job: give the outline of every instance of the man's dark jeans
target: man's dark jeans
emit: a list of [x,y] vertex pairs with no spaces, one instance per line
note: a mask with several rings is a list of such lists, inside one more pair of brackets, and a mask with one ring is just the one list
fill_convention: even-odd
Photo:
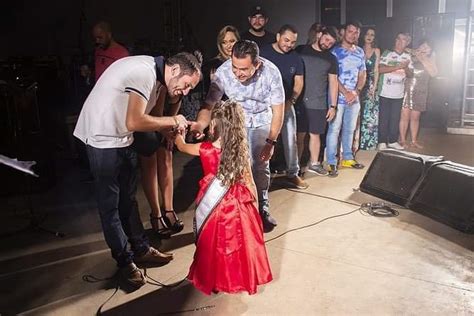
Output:
[[399,125],[403,100],[403,98],[397,99],[393,99],[387,98],[380,96],[379,101],[379,115],[378,138],[378,143],[394,143],[398,141],[399,135]]
[[[111,250],[113,258],[116,260],[119,267],[125,266],[133,261],[133,255],[140,256],[148,251],[149,245],[138,211],[138,205],[135,197],[137,188],[137,176],[138,160],[136,152],[129,147],[100,149],[87,145],[87,152],[90,164],[91,171],[94,177],[99,213],[106,242]],[[131,245],[131,251],[128,249],[128,240]]]

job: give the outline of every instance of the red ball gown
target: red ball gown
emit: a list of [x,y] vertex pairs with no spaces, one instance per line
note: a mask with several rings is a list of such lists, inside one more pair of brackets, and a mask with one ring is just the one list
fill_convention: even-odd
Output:
[[[254,204],[254,198],[251,192],[244,184],[239,182],[231,186],[204,223],[196,242],[196,249],[193,262],[190,268],[188,279],[196,288],[208,295],[212,292],[221,292],[234,293],[246,291],[250,294],[255,294],[257,286],[271,281],[272,277],[263,237],[262,220]],[[199,182],[200,188],[196,201],[199,202],[204,195],[210,183],[217,173],[220,159],[220,149],[215,147],[209,142],[203,142],[200,148],[200,156],[204,174],[204,178]]]

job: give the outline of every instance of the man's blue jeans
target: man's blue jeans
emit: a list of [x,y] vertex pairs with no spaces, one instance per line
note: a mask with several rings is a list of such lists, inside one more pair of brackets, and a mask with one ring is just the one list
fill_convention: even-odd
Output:
[[247,127],[246,129],[251,161],[253,178],[257,189],[259,208],[260,213],[267,212],[269,211],[268,191],[270,182],[270,174],[269,161],[263,161],[260,159],[260,155],[268,137],[270,129],[270,124],[257,127]]
[[299,170],[298,153],[297,147],[296,128],[296,119],[295,110],[292,105],[291,108],[284,113],[284,119],[281,131],[281,135],[283,144],[284,154],[287,166],[287,174],[292,177],[298,175]]
[[329,124],[326,142],[326,152],[328,165],[337,165],[337,157],[336,157],[338,146],[338,139],[341,132],[341,141],[343,150],[342,155],[342,160],[350,160],[354,159],[352,148],[354,134],[360,109],[360,104],[358,100],[356,102],[350,105],[344,104],[338,104],[336,116]]
[[[146,253],[149,248],[149,243],[144,231],[143,225],[140,218],[136,199],[138,158],[136,152],[129,147],[100,149],[87,145],[86,147],[92,173],[94,177],[99,214],[105,239],[107,244],[111,250],[113,258],[116,260],[119,267],[123,267],[132,262],[134,255],[140,256]],[[129,250],[127,240],[131,245],[131,251]]]

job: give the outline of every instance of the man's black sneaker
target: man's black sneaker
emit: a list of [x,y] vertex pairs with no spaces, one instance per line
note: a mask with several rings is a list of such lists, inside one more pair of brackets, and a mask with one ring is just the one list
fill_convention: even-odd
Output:
[[328,176],[331,177],[336,177],[338,176],[338,172],[337,167],[336,165],[329,165],[329,169]]
[[308,168],[308,172],[310,172],[320,176],[326,176],[328,175],[328,171],[321,165],[323,164],[311,164]]
[[261,213],[261,215],[263,224],[263,228],[265,233],[271,232],[277,224],[276,220],[271,216],[269,212],[265,211]]

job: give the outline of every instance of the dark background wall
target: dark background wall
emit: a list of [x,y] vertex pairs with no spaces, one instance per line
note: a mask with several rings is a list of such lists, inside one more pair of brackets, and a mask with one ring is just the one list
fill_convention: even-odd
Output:
[[[357,19],[366,26],[376,26],[379,45],[383,48],[392,47],[396,31],[410,31],[416,38],[426,33],[435,39],[440,71],[439,76],[431,81],[429,109],[422,117],[423,126],[446,128],[446,112],[456,112],[461,103],[462,55],[457,58],[457,69],[452,67],[454,19],[466,17],[469,0],[446,0],[446,14],[438,15],[438,0],[393,0],[393,17],[386,19],[386,0],[263,0],[259,1],[219,0],[136,0],[132,1],[116,0],[46,0],[40,1],[26,0],[2,1],[0,13],[0,152],[24,160],[38,160],[38,169],[43,176],[32,187],[44,188],[54,183],[53,155],[58,151],[65,152],[69,147],[74,151],[74,140],[71,135],[74,124],[74,114],[78,113],[88,92],[80,85],[79,66],[85,61],[92,62],[93,42],[91,34],[92,26],[101,19],[111,22],[116,39],[137,54],[143,53],[167,55],[182,49],[191,50],[200,48],[207,59],[216,55],[216,37],[218,30],[229,23],[241,30],[248,29],[247,18],[250,6],[260,3],[271,17],[267,28],[275,33],[284,22],[294,24],[299,31],[299,43],[305,43],[308,29],[313,22],[322,22],[329,25],[341,25],[341,3],[346,6],[345,14],[346,20]],[[14,182],[0,170],[0,177],[5,180],[0,192],[8,192]],[[462,33],[463,25],[457,25],[458,33]]]
[[[200,49],[206,58],[211,58],[217,53],[216,36],[219,29],[229,23],[243,31],[248,28],[247,16],[251,7],[257,3],[263,6],[270,18],[267,28],[275,33],[284,22],[294,24],[299,31],[299,43],[305,43],[309,26],[316,21],[338,26],[341,22],[341,3],[345,4],[346,21],[356,19],[366,26],[376,26],[379,46],[383,48],[391,48],[397,31],[408,31],[418,38],[425,35],[433,36],[439,59],[440,74],[434,85],[446,86],[446,82],[459,86],[451,78],[454,73],[462,73],[462,69],[452,70],[454,19],[467,16],[469,0],[446,0],[446,14],[438,15],[438,0],[393,0],[393,17],[386,18],[386,0],[263,0],[259,1],[213,0],[136,0],[132,2],[121,0],[73,0],[69,1],[51,0],[38,1],[26,0],[2,2],[0,16],[0,70],[10,67],[12,58],[17,66],[23,62],[24,56],[39,57],[49,56],[49,64],[41,69],[41,78],[55,77],[56,82],[40,80],[41,92],[46,96],[48,89],[56,93],[53,101],[42,99],[49,108],[54,102],[63,107],[73,99],[69,95],[74,89],[74,81],[78,74],[78,65],[85,60],[91,61],[93,46],[91,28],[98,20],[108,20],[112,25],[115,38],[129,48],[133,54],[147,53],[167,55],[182,49],[191,50]],[[459,104],[459,90],[455,90],[456,98],[446,94],[432,97],[440,110],[451,99],[455,98],[455,104]],[[57,97],[57,91],[66,91],[62,97]],[[45,69],[53,64],[58,69]]]
[[217,1],[209,0],[204,0],[200,1],[183,1],[183,13],[186,19],[192,27],[192,30],[206,56],[212,56],[217,53],[216,42],[216,36],[218,32],[224,25],[229,24],[236,26],[239,30],[244,31],[248,30],[248,22],[247,17],[252,6],[259,2],[269,15],[269,20],[267,28],[273,32],[277,32],[280,26],[287,23],[292,24],[296,27],[299,32],[299,42],[305,42],[307,37],[306,35],[309,28],[316,20],[316,7],[317,1],[297,0],[288,1],[286,0],[269,0],[257,2],[228,0]]
[[[157,47],[168,40],[178,40],[178,25],[172,23],[181,16],[180,32],[183,40],[194,39],[192,45],[201,47],[207,56],[215,53],[215,37],[218,30],[225,24],[232,24],[244,31],[248,27],[246,17],[251,6],[259,2],[269,14],[270,18],[268,28],[274,32],[284,23],[294,24],[300,32],[300,43],[305,42],[307,30],[314,21],[321,21],[335,25],[340,24],[340,0],[265,0],[259,1],[211,0],[193,1],[189,0],[155,1],[135,0],[132,4],[128,1],[118,0],[74,0],[70,1],[50,0],[41,1],[19,0],[2,3],[0,14],[0,57],[19,55],[71,55],[92,50],[91,26],[100,19],[111,21],[116,39],[131,47],[138,42]],[[399,24],[404,27],[409,27],[409,23],[403,23],[416,16],[423,16],[437,14],[439,0],[393,0],[393,18],[386,19],[386,0],[346,0],[346,20],[358,19],[365,25],[387,26],[390,33],[389,25]],[[465,17],[468,0],[446,0],[446,12]],[[388,38],[393,34],[386,34],[383,38]]]

